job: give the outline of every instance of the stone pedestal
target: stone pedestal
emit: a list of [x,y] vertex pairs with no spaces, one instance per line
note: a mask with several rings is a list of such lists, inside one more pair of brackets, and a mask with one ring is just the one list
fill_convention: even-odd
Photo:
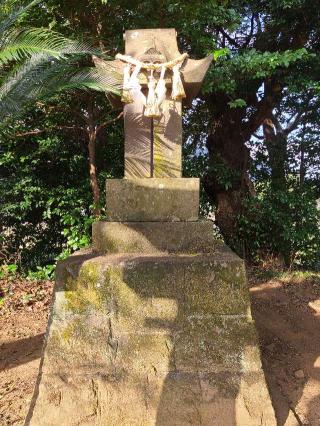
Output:
[[76,425],[131,426],[182,426],[186,425],[219,426],[240,426],[277,425],[262,370],[255,328],[250,315],[250,305],[243,261],[220,242],[214,239],[211,222],[198,220],[198,179],[126,179],[107,182],[107,205],[109,221],[98,222],[93,225],[93,246],[91,250],[77,253],[58,265],[56,277],[55,298],[37,391],[29,415],[30,425],[63,426]]

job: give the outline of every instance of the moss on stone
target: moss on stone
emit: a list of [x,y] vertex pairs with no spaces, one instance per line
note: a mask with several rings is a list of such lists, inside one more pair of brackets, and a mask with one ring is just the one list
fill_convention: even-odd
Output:
[[81,314],[89,309],[104,310],[103,301],[104,303],[104,290],[101,291],[99,282],[100,278],[100,266],[94,262],[83,264],[79,274],[79,277],[75,279],[71,277],[67,279],[65,295],[67,309],[77,314]]
[[[135,365],[135,357],[147,358],[149,363],[155,362],[161,354],[165,366],[168,362],[169,353],[166,341],[172,341],[177,365],[181,367],[211,369],[218,365],[239,370],[244,347],[251,344],[254,338],[252,334],[253,325],[247,323],[245,316],[248,306],[248,297],[241,262],[213,262],[207,257],[195,259],[191,256],[181,258],[168,256],[165,260],[154,258],[129,258],[118,263],[105,264],[97,260],[86,261],[81,267],[77,279],[68,277],[65,294],[65,309],[69,319],[62,331],[59,338],[65,351],[69,351],[74,344],[82,346],[76,351],[81,359],[82,353],[95,351],[100,353],[103,347],[112,352],[106,343],[106,336],[110,335],[109,324],[127,336],[125,346],[121,350],[124,357]],[[144,364],[140,359],[137,365]]]
[[74,321],[70,323],[62,330],[61,336],[64,341],[69,342],[72,337],[74,337],[76,325],[76,324]]

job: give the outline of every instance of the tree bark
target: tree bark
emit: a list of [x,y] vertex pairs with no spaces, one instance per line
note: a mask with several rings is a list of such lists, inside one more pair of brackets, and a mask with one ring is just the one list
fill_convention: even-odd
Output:
[[263,125],[264,136],[269,158],[269,163],[271,170],[271,183],[272,189],[276,191],[278,190],[285,191],[287,187],[286,174],[287,150],[287,136],[283,130],[279,126],[275,126],[271,119],[265,119]]
[[89,134],[88,152],[89,156],[89,167],[90,183],[92,191],[93,197],[93,204],[94,202],[93,211],[93,215],[97,217],[101,213],[99,205],[100,203],[100,191],[98,183],[96,164],[96,133],[93,129]]
[[299,174],[300,186],[303,186],[305,179],[306,172],[305,157],[305,150],[303,142],[301,145],[300,154],[301,152],[300,167]]
[[241,250],[236,241],[237,227],[237,217],[241,211],[243,198],[252,192],[252,186],[247,172],[249,163],[249,151],[242,136],[241,125],[242,121],[241,114],[234,111],[230,111],[214,121],[210,130],[207,141],[207,146],[209,153],[209,172],[205,178],[205,189],[210,198],[217,205],[216,216],[216,222],[226,242],[239,252]]

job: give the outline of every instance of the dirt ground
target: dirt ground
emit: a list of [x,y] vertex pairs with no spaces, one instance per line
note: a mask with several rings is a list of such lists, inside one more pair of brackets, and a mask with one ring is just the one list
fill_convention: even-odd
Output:
[[[277,273],[262,269],[248,268],[250,290],[252,298],[252,310],[260,338],[263,363],[265,373],[279,426],[309,425],[320,426],[320,274],[304,273]],[[52,282],[23,281],[15,279],[11,281],[0,281],[0,425],[23,425],[32,395],[37,376],[52,290]]]
[[249,280],[252,302],[252,312],[255,319],[260,340],[264,370],[279,426],[305,425],[320,426],[320,274],[314,274],[306,272],[284,273],[277,273],[272,279],[266,280],[267,272],[251,268],[249,272]]
[[30,403],[36,381],[47,322],[53,283],[49,281],[27,281],[14,279],[0,281],[0,297],[2,302],[0,306],[0,425],[23,425]]

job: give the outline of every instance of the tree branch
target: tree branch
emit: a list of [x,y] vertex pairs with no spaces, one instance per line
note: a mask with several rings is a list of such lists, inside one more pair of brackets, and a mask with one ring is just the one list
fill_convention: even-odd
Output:
[[296,114],[295,118],[291,118],[289,121],[288,125],[285,130],[284,128],[284,133],[287,135],[293,131],[300,123],[304,115],[304,111],[300,111],[302,112]]
[[254,132],[258,129],[263,122],[265,118],[270,117],[277,98],[282,93],[282,88],[278,82],[274,81],[265,82],[265,92],[264,96],[256,105],[256,111],[251,117],[245,128],[246,139],[249,139]]
[[13,136],[18,137],[30,136],[40,134],[45,132],[49,130],[47,129],[42,129],[40,130],[36,130],[32,131],[22,132],[17,133]]
[[222,34],[229,42],[229,43],[235,47],[239,48],[241,47],[228,33],[227,34],[221,26],[219,29],[219,30]]
[[51,128],[32,130],[34,131],[20,132],[15,134],[15,137],[19,137],[30,136],[40,134],[45,132],[49,132],[55,130],[70,130],[77,131],[81,130],[82,131],[86,131],[84,128],[76,126],[56,126]]
[[123,115],[123,111],[121,111],[118,115],[118,116],[112,119],[106,121],[102,123],[98,126],[96,130],[96,134],[97,134],[104,128],[115,122],[120,119]]
[[276,116],[276,115],[271,112],[270,116],[271,116],[272,121],[276,129],[277,134],[280,133],[284,133],[284,129],[281,124],[277,117]]
[[261,21],[260,18],[259,13],[255,16],[255,20],[257,25],[257,29],[258,31],[256,32],[261,33],[262,31]]
[[250,33],[247,35],[246,40],[244,44],[244,47],[248,47],[249,44],[252,38],[254,29],[254,23],[255,15],[256,14],[252,13],[251,20],[251,24]]

